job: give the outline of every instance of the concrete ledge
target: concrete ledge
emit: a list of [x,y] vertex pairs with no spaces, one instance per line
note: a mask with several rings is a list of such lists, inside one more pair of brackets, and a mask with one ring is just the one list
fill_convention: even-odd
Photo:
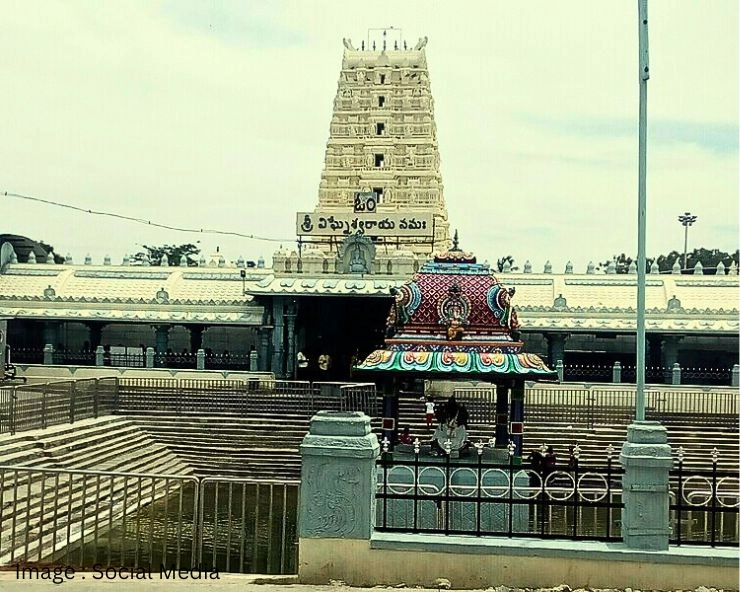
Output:
[[571,558],[576,557],[583,560],[637,561],[673,564],[704,565],[738,568],[738,550],[734,548],[682,547],[673,546],[666,551],[641,551],[627,548],[623,543],[610,543],[594,541],[579,541],[495,538],[388,533],[375,532],[370,541],[370,549],[389,549],[403,551],[421,551],[447,553],[483,554],[515,557],[528,556],[548,556],[554,558]]
[[436,578],[448,578],[455,589],[486,588],[501,585],[517,588],[554,587],[564,583],[573,588],[693,589],[702,586],[737,590],[739,571],[737,549],[717,549],[677,547],[664,551],[637,551],[625,548],[621,543],[582,542],[558,540],[546,541],[538,540],[374,533],[371,540],[301,539],[299,543],[299,581],[303,583],[324,583],[330,579],[342,580],[353,586],[393,585],[404,582],[407,586],[432,586]]
[[252,378],[269,381],[274,379],[274,373],[224,370],[208,370],[126,367],[104,366],[79,366],[35,365],[15,364],[18,370],[18,377],[26,377],[30,384],[44,383],[56,380],[115,377],[122,378],[164,378],[168,379],[237,380],[247,381]]

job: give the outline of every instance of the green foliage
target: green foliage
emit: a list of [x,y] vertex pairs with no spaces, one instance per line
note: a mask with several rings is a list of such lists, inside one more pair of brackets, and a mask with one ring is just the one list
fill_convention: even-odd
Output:
[[[691,271],[699,260],[706,275],[713,275],[720,260],[727,269],[733,261],[738,265],[740,250],[736,250],[733,254],[714,249],[699,248],[687,253],[687,261],[686,268]],[[660,273],[670,273],[676,260],[684,270],[684,261],[683,254],[675,250],[656,258]],[[626,274],[633,259],[624,253],[614,257],[617,274]],[[605,272],[610,262],[608,260],[600,264],[600,271]],[[654,259],[648,258],[646,262],[646,270],[649,271]]]
[[507,255],[499,259],[498,258],[496,265],[498,272],[503,272],[504,266],[507,261],[508,261],[511,267],[511,271],[517,271],[519,267],[514,265],[514,259],[511,255]]
[[54,257],[54,264],[63,264],[65,260],[63,256],[57,254],[52,245],[47,244],[42,241],[37,241],[37,244],[46,251],[47,254],[53,251]]
[[[614,260],[616,267],[616,274],[624,274],[628,273],[629,267],[633,260],[632,258],[627,256],[624,252],[618,256],[614,256],[613,260]],[[605,273],[610,262],[609,259],[606,261],[601,263],[599,269]]]
[[197,265],[197,261],[193,256],[200,253],[200,249],[193,244],[189,243],[177,246],[173,245],[152,246],[142,245],[147,252],[141,251],[132,256],[135,261],[143,261],[147,255],[151,265],[159,266],[161,262],[164,254],[167,256],[170,266],[176,266],[180,264],[180,260],[183,255],[187,256],[188,266],[193,266]]

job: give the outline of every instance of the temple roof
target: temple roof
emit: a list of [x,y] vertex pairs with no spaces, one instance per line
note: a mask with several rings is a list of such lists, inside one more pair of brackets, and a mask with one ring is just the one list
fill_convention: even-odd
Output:
[[[271,269],[247,269],[243,279],[238,268],[133,266],[66,264],[59,265],[11,263],[0,274],[0,315],[22,318],[78,319],[90,309],[90,318],[124,318],[124,314],[151,315],[162,321],[182,322],[183,312],[193,321],[243,323],[245,311],[250,311],[248,324],[260,323],[253,297],[312,296],[389,297],[389,287],[400,288],[406,281],[396,276],[373,274],[359,277],[326,273],[310,274],[305,273],[277,274]],[[612,332],[635,332],[636,276],[632,274],[519,273],[496,273],[499,283],[516,288],[516,311],[523,331]],[[646,330],[653,332],[690,334],[737,335],[739,328],[740,275],[700,275],[650,274],[646,281]],[[166,301],[157,301],[157,293],[163,289],[169,294]],[[216,310],[228,315],[226,320],[216,318]]]
[[511,299],[516,290],[502,286],[486,264],[478,264],[474,256],[458,249],[456,233],[453,248],[423,265],[411,281],[391,291],[395,298],[387,320],[385,348],[373,352],[358,366],[357,370],[416,372],[427,374],[465,374],[548,375],[553,373],[538,356],[521,352],[523,344],[519,339],[519,323]]

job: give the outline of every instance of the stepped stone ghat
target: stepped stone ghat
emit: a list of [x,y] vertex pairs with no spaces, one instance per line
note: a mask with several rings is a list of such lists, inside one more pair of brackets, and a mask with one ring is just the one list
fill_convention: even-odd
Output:
[[[308,429],[311,414],[302,406],[294,405],[294,411],[290,410],[291,401],[278,402],[279,395],[274,395],[270,401],[251,400],[248,414],[218,413],[209,416],[199,412],[170,413],[146,410],[130,412],[20,433],[13,436],[1,435],[0,464],[29,468],[38,467],[206,476],[225,475],[267,479],[278,478],[297,479],[300,475],[299,446]],[[567,460],[568,445],[577,442],[581,449],[581,464],[602,463],[608,445],[618,450],[625,438],[627,422],[615,422],[609,417],[592,425],[556,422],[557,413],[545,406],[536,406],[526,412],[525,450],[540,449],[544,445],[553,445],[558,456]],[[706,466],[710,459],[710,451],[715,447],[719,452],[719,466],[728,470],[737,470],[740,445],[733,435],[737,429],[737,417],[666,415],[661,422],[666,425],[672,449],[684,448],[686,465]],[[408,393],[399,398],[399,426],[409,426],[411,435],[425,441],[432,435],[426,428],[422,400]],[[494,436],[494,425],[477,423],[473,420],[468,430],[471,441],[486,440]],[[381,435],[380,420],[374,417],[373,426],[377,434]]]
[[[41,429],[0,435],[0,565],[20,559],[35,561],[58,559],[66,555],[98,557],[101,551],[84,538],[87,526],[92,524],[102,540],[126,527],[117,525],[122,517],[136,517],[136,526],[149,520],[151,528],[168,529],[168,524],[156,526],[154,513],[172,511],[173,505],[191,505],[190,522],[197,511],[195,491],[205,479],[222,479],[229,487],[221,493],[203,489],[210,505],[215,494],[215,506],[200,510],[214,526],[200,529],[210,532],[223,527],[218,508],[229,500],[261,495],[252,487],[258,482],[270,484],[270,510],[248,516],[256,523],[272,512],[273,493],[278,502],[276,513],[284,515],[278,555],[244,560],[242,551],[239,570],[254,570],[258,564],[266,572],[285,573],[293,569],[295,558],[289,552],[295,527],[295,508],[301,464],[299,447],[308,430],[312,408],[297,403],[293,393],[252,396],[244,413],[222,410],[207,416],[200,410],[159,411],[150,409],[130,410]],[[629,421],[615,422],[610,415],[587,424],[558,422],[555,406],[533,405],[526,418],[525,451],[553,444],[560,463],[567,464],[569,445],[577,441],[581,449],[580,466],[602,465],[610,445],[615,464]],[[711,451],[716,448],[719,469],[737,471],[740,448],[737,438],[737,416],[667,414],[663,418],[673,450],[684,449],[684,467],[706,467],[711,463]],[[406,393],[399,396],[399,427],[409,426],[412,435],[424,441],[431,435],[425,423],[423,402],[416,394]],[[472,421],[468,433],[473,442],[494,437],[494,425]],[[214,533],[212,560],[223,568],[238,561],[239,552],[230,556],[218,544]],[[167,534],[163,541],[150,534],[150,557],[168,556]],[[123,562],[139,561],[139,556],[116,541],[114,556]],[[102,473],[146,476],[148,482],[129,477],[113,478],[101,484]],[[382,431],[380,418],[373,418],[372,427],[380,437]],[[133,505],[125,496],[137,489]],[[469,400],[471,409],[475,418],[476,402]],[[273,484],[282,484],[283,489],[272,491]],[[162,552],[153,551],[161,542]]]

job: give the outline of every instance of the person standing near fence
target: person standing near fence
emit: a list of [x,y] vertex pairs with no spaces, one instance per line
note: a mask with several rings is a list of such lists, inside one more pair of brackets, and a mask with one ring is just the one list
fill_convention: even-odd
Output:
[[432,396],[427,396],[425,404],[425,417],[427,428],[431,430],[435,416],[435,404]]
[[546,480],[548,476],[556,470],[557,458],[552,445],[547,447],[543,462],[543,480]]
[[570,472],[574,472],[578,470],[578,458],[575,453],[575,447],[572,443],[569,447],[569,454],[568,469]]

